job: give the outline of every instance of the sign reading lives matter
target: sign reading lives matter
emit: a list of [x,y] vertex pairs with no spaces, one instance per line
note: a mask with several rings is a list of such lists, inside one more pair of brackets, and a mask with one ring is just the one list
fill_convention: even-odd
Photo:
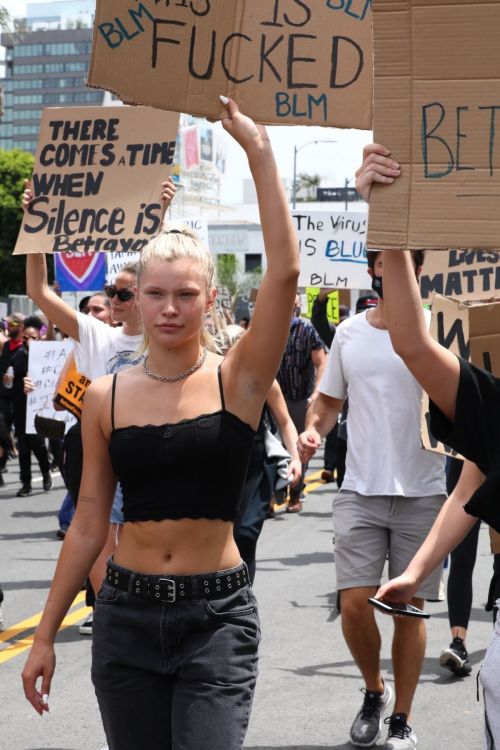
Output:
[[433,293],[463,300],[475,300],[500,298],[500,252],[477,250],[451,250],[447,252],[427,252],[420,280],[421,296],[424,301],[432,301]]
[[299,286],[339,289],[361,289],[369,287],[371,282],[367,274],[366,243],[367,213],[337,213],[297,211],[292,215],[299,236],[300,256],[300,271]]
[[232,97],[245,113],[260,123],[318,125],[372,129],[372,0],[97,0],[92,54],[87,85],[112,91],[126,102],[192,114],[214,120],[224,118],[226,111],[218,98],[222,94]]
[[34,196],[29,209],[24,215],[14,254],[73,252],[89,254],[101,251],[138,252],[159,229],[162,220],[161,183],[170,173],[173,162],[179,118],[178,114],[139,107],[92,107],[88,108],[48,108],[43,110],[32,182]]
[[375,186],[370,201],[369,247],[395,249],[498,249],[500,245],[500,116],[500,47],[495,30],[500,29],[500,2],[496,0],[481,2],[462,0],[387,0],[374,3],[374,140],[388,147],[402,167],[401,177],[391,186]]

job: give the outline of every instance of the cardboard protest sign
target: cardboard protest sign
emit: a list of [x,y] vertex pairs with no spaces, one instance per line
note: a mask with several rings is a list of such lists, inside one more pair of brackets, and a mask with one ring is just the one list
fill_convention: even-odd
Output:
[[244,113],[261,123],[317,125],[370,129],[372,118],[372,71],[371,0],[204,0],[171,2],[167,0],[97,0],[92,54],[87,84],[116,93],[123,101],[192,114],[214,120],[224,117],[226,112],[218,97],[222,94],[234,98]]
[[[326,311],[329,322],[336,325],[340,322],[340,313],[339,309],[340,303],[340,297],[339,292],[333,291],[328,294]],[[313,288],[309,287],[305,289],[306,299],[306,309],[303,315],[309,319],[311,318],[313,305],[314,301],[320,292],[320,288]]]
[[500,252],[468,250],[451,250],[447,252],[427,252],[420,280],[421,295],[424,301],[430,300],[435,293],[449,297],[477,300],[500,297]]
[[106,270],[106,254],[90,252],[76,252],[59,253],[54,256],[55,277],[62,292],[96,291],[104,289]]
[[54,395],[60,373],[67,359],[71,355],[73,346],[71,341],[67,339],[63,341],[33,341],[29,348],[28,372],[34,383],[34,390],[27,397],[26,433],[35,435],[34,418],[38,413],[42,416],[64,421],[67,427],[71,426],[76,419],[68,412],[59,412],[54,409],[52,400]]
[[231,310],[232,306],[232,296],[230,291],[228,287],[224,285],[218,285],[217,290],[217,295],[216,302],[218,307],[222,309]]
[[496,141],[498,130],[497,114],[500,107],[500,49],[496,35],[491,31],[500,27],[500,2],[494,0],[478,3],[462,0],[435,2],[431,0],[387,0],[374,4],[374,140],[387,146],[402,168],[402,175],[392,186],[376,186],[370,201],[370,220],[368,246],[372,248],[405,249],[498,248],[500,244],[500,213],[497,208],[500,191],[500,154]]
[[298,285],[305,287],[357,289],[370,286],[371,282],[367,273],[366,246],[367,213],[342,213],[295,211],[293,217],[299,238],[301,271]]
[[[137,262],[140,256],[139,252],[122,251],[120,252],[110,252],[106,254],[107,262],[107,273],[106,275],[107,283],[114,283],[116,276],[123,267],[128,264]],[[173,228],[186,226],[196,233],[202,242],[209,248],[209,239],[208,224],[206,218],[202,217],[186,217],[181,220],[170,221],[167,217],[165,220],[169,227]]]
[[[462,301],[435,295],[432,307],[431,334],[437,341],[455,354],[500,377],[500,302]],[[424,394],[422,421],[422,437],[424,448],[449,455],[457,455],[454,451],[436,441],[430,432],[429,399]]]
[[34,197],[29,210],[25,212],[14,253],[54,252],[93,253],[101,251],[139,251],[159,229],[162,217],[162,207],[160,199],[161,182],[168,176],[173,160],[179,118],[177,114],[137,107],[92,107],[88,108],[48,108],[43,110],[32,182]]
[[91,381],[84,375],[77,370],[75,361],[72,355],[68,368],[64,375],[58,383],[54,397],[54,402],[59,405],[81,420],[84,395]]

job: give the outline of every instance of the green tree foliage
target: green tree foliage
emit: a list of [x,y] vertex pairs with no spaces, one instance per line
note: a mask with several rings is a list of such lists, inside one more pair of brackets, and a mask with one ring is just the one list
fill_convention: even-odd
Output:
[[243,269],[242,264],[235,254],[221,254],[217,256],[217,278],[219,286],[224,286],[228,288],[233,299],[233,305],[235,299],[239,297],[248,295],[251,289],[259,287],[262,279],[262,270],[258,269],[247,274]]
[[219,286],[224,286],[228,288],[233,297],[236,293],[238,288],[239,270],[239,265],[236,256],[233,254],[221,254],[217,256],[217,278]]
[[21,256],[12,257],[12,252],[14,248],[22,219],[21,199],[25,179],[31,177],[34,160],[31,154],[17,149],[6,151],[0,149],[0,296],[25,293],[25,259]]

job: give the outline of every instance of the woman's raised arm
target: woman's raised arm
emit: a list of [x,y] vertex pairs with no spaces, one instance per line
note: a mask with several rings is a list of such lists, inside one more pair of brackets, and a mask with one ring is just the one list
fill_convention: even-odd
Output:
[[281,178],[278,171],[266,129],[240,113],[235,103],[228,99],[227,105],[229,116],[222,121],[223,126],[245,150],[256,188],[267,261],[267,269],[260,287],[250,330],[233,348],[227,357],[231,369],[238,372],[239,380],[245,382],[247,388],[265,398],[277,372],[288,336],[299,274],[299,258],[298,241]]

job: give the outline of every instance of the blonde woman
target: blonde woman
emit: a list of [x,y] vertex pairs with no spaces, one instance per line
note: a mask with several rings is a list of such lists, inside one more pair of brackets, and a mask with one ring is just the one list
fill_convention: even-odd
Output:
[[265,129],[242,115],[231,100],[224,100],[229,112],[222,125],[245,150],[257,190],[268,263],[251,329],[223,359],[209,350],[210,340],[204,328],[205,315],[213,308],[216,294],[213,257],[189,231],[168,230],[150,242],[141,257],[137,293],[145,335],[145,363],[95,381],[87,391],[83,417],[84,469],[76,514],[64,544],[45,611],[23,674],[25,694],[39,715],[48,710],[48,696],[55,665],[54,639],[62,619],[104,543],[117,476],[124,490],[124,529],[97,600],[94,624],[92,674],[110,750],[157,750],[239,749],[243,745],[257,673],[257,651],[260,634],[256,603],[232,533],[256,428],[287,339],[299,270],[298,247],[285,196]]

